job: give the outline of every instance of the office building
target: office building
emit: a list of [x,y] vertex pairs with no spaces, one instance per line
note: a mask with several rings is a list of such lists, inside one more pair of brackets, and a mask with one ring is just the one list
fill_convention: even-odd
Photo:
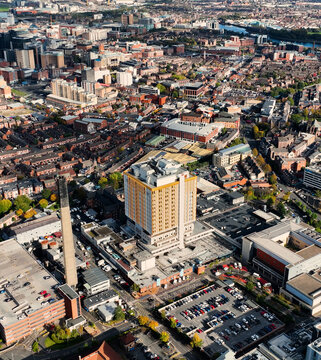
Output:
[[317,339],[307,346],[307,350],[305,360],[321,360],[321,338],[319,338]]
[[304,176],[303,183],[305,186],[315,188],[321,190],[321,174],[320,167],[318,166],[311,166],[304,169]]
[[18,66],[19,67],[23,69],[35,69],[35,62],[34,51],[32,50],[22,50],[16,49],[15,51],[17,64]]
[[159,155],[145,162],[133,164],[124,174],[125,198],[125,213],[128,219],[128,225],[135,233],[141,237],[141,243],[144,248],[149,251],[153,248],[160,252],[175,248],[175,247],[184,248],[184,239],[193,232],[194,224],[196,217],[196,197],[197,177],[190,175],[188,171],[184,170],[179,163],[164,159],[161,152]]
[[65,317],[65,303],[63,298],[53,290],[58,286],[58,282],[26,251],[22,247],[16,240],[11,239],[0,243],[1,262],[0,265],[0,336],[8,346],[9,345],[27,336],[32,334],[34,330],[42,328],[46,324],[51,323]]
[[65,301],[65,308],[66,316],[71,319],[76,319],[80,317],[81,315],[81,308],[80,297],[71,287],[66,284],[64,284],[58,288],[59,293],[61,294]]
[[48,51],[42,54],[41,55],[41,65],[43,69],[52,67],[57,68],[62,68],[65,66],[64,61],[64,56],[63,52],[57,51]]
[[249,145],[247,144],[240,144],[229,148],[220,150],[219,152],[213,155],[213,162],[214,166],[221,167],[230,167],[242,160],[251,155],[251,149]]
[[131,86],[133,83],[133,78],[131,73],[127,71],[123,71],[121,72],[117,72],[117,83],[121,85],[122,86]]
[[72,287],[76,287],[78,282],[77,275],[75,254],[74,241],[72,230],[70,212],[68,193],[67,184],[65,177],[58,177],[58,184],[61,210],[61,221],[63,241],[64,264],[65,272],[66,284]]
[[134,23],[134,19],[133,14],[130,13],[130,14],[125,13],[121,15],[121,22],[124,26],[133,25]]

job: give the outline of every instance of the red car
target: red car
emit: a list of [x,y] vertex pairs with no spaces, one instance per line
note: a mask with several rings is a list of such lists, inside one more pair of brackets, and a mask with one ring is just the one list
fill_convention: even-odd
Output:
[[40,295],[44,295],[48,293],[46,292],[48,291],[44,290],[40,292]]
[[44,296],[44,298],[50,297],[52,295],[50,293],[46,293]]

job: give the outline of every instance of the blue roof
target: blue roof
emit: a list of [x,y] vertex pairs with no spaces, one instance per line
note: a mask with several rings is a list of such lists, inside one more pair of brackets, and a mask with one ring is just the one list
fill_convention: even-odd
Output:
[[225,149],[219,151],[220,155],[227,155],[234,152],[241,152],[250,151],[250,146],[247,144],[241,144]]

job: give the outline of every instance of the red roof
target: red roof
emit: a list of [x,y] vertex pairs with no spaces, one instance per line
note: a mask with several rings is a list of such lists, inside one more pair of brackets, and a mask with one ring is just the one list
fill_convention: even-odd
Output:
[[103,342],[97,351],[94,352],[80,359],[83,360],[122,360],[121,356],[117,354],[110,345],[105,342]]

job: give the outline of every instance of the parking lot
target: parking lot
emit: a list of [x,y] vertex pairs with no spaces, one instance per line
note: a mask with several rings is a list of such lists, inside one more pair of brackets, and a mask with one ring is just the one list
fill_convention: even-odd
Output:
[[203,346],[206,351],[211,354],[218,352],[225,352],[227,346],[236,352],[258,341],[264,336],[277,330],[283,325],[274,315],[268,313],[253,302],[244,297],[241,291],[233,287],[229,287],[221,281],[218,281],[210,286],[164,307],[160,311],[164,310],[167,318],[171,321],[175,320],[178,328],[179,326],[188,336],[192,337],[194,333],[198,333],[203,341]]

